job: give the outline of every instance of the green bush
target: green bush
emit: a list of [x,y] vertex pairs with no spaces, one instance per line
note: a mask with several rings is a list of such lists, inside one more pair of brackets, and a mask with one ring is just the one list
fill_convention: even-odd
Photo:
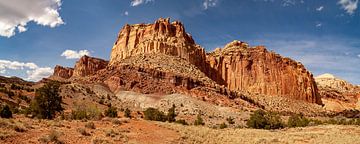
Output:
[[304,127],[308,126],[310,121],[305,117],[301,114],[294,114],[296,115],[291,115],[293,116],[289,117],[287,125],[289,127]]
[[167,121],[171,123],[171,122],[175,122],[177,120],[175,119],[177,115],[175,112],[175,105],[173,105],[168,111],[167,117]]
[[227,128],[227,127],[226,123],[221,123],[223,124],[220,124],[219,128],[222,129]]
[[58,94],[60,85],[58,82],[50,82],[45,85],[37,90],[35,94],[37,94],[36,95],[33,101],[31,102],[30,107],[30,112],[35,116],[42,119],[53,119],[55,116],[56,112],[62,112],[63,110],[62,106],[61,105],[62,101],[62,97]]
[[181,119],[180,120],[176,120],[175,123],[184,125],[188,125],[188,124],[185,120]]
[[131,118],[131,112],[127,107],[124,112],[124,116],[128,118]]
[[75,108],[72,110],[71,114],[71,118],[77,120],[90,120],[90,119],[94,120],[98,120],[102,118],[103,116],[101,112],[95,105],[81,104],[79,105],[75,104]]
[[0,117],[3,118],[12,118],[12,111],[11,111],[9,106],[8,105],[4,105],[0,110]]
[[117,111],[118,110],[114,107],[113,106],[109,106],[107,110],[105,110],[105,116],[114,118],[118,116]]
[[194,125],[205,125],[205,124],[201,116],[201,114],[199,114],[198,113],[197,118],[194,123]]
[[146,120],[159,121],[165,122],[167,120],[167,116],[162,112],[157,109],[153,108],[148,108],[144,111],[144,115]]
[[281,120],[280,116],[277,115],[272,113],[268,113],[260,109],[260,110],[255,111],[254,113],[250,115],[250,119],[247,122],[247,126],[251,128],[260,129],[279,129],[284,127],[284,125]]

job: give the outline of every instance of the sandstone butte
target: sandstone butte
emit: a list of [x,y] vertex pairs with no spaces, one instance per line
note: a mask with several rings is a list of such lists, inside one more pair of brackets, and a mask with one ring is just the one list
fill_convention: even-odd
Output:
[[[281,96],[293,99],[306,101],[311,103],[322,104],[322,103],[313,75],[301,64],[288,58],[284,58],[273,52],[268,52],[264,46],[250,47],[246,43],[238,41],[231,42],[221,49],[217,49],[213,52],[206,54],[205,49],[195,43],[190,34],[186,33],[185,29],[182,23],[178,21],[170,22],[170,18],[164,19],[161,18],[152,24],[145,24],[125,25],[119,33],[116,41],[112,49],[109,64],[105,61],[92,58],[82,58],[77,62],[72,75],[78,77],[91,75],[106,67],[115,67],[120,64],[125,59],[145,54],[163,54],[184,59],[195,66],[207,76],[218,84],[223,85],[232,91],[255,93],[273,96]],[[68,78],[72,70],[58,67],[53,74],[64,78]]]

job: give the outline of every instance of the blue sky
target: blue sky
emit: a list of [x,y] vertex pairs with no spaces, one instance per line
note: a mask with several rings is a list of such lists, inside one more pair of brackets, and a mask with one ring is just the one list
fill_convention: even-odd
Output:
[[0,75],[11,76],[17,76],[30,80],[37,80],[50,74],[55,65],[73,66],[78,57],[85,54],[105,59],[109,59],[112,46],[120,29],[127,23],[131,24],[138,23],[151,23],[160,17],[169,17],[173,20],[179,20],[183,22],[187,32],[193,36],[196,42],[209,51],[217,47],[223,47],[226,43],[236,40],[246,41],[251,45],[265,45],[268,49],[301,62],[316,76],[323,73],[330,73],[356,84],[360,84],[360,21],[359,0],[85,0],[28,0],[28,3],[21,0],[0,0]]

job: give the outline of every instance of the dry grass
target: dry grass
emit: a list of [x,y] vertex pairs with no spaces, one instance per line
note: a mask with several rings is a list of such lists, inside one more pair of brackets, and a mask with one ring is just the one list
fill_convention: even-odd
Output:
[[187,126],[177,125],[165,123],[159,123],[160,125],[179,132],[181,136],[181,140],[185,143],[207,143],[211,144],[222,143],[231,143],[229,144],[245,143],[309,143],[325,144],[344,143],[359,143],[360,139],[360,127],[354,126],[327,125],[311,127],[301,128],[295,128],[280,130],[275,130],[271,131],[267,130],[245,129],[213,129],[205,127],[191,126]]

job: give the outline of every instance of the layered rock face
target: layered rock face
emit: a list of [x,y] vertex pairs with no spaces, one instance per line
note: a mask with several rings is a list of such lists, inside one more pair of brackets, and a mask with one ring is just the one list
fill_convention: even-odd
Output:
[[81,57],[76,63],[74,68],[67,68],[60,66],[57,65],[54,69],[54,72],[52,76],[54,79],[54,75],[56,77],[60,77],[66,79],[72,78],[75,77],[83,77],[95,74],[98,71],[103,69],[107,67],[108,63],[108,61],[97,58],[91,57],[84,55],[86,56]]
[[360,104],[359,100],[360,96],[360,87],[352,84],[346,81],[336,77],[334,75],[326,73],[319,76],[315,77],[316,82],[319,88],[319,92],[325,104],[325,108],[328,110],[337,111],[341,111],[347,109],[353,109],[355,108],[360,109]]
[[198,45],[196,45],[194,41],[190,35],[186,33],[183,24],[177,21],[170,23],[170,19],[168,18],[166,19],[161,19],[157,20],[154,24],[147,24],[125,25],[118,35],[118,38],[113,47],[112,50],[110,62],[110,65],[114,65],[124,59],[128,57],[135,56],[141,54],[161,53],[182,58],[187,60],[191,63],[203,69],[205,62],[206,57],[205,54],[205,50]]
[[82,77],[92,75],[96,73],[98,71],[102,69],[106,68],[107,64],[108,66],[108,61],[107,61],[97,58],[90,57],[85,55],[78,60],[75,65],[74,70],[73,76],[76,77]]
[[322,104],[321,99],[318,93],[316,84],[310,72],[305,69],[303,65],[288,58],[284,58],[279,55],[272,52],[268,52],[263,46],[254,47],[250,48],[245,42],[235,41],[228,44],[222,49],[217,49],[213,52],[207,55],[207,60],[210,66],[208,71],[214,73],[208,74],[216,81],[227,86],[230,90],[247,91],[251,93],[258,93],[266,95],[279,96],[284,96],[289,98],[307,101],[313,103]]
[[72,68],[63,67],[58,65],[56,65],[54,69],[53,77],[54,76],[55,76],[67,79],[71,77],[73,74],[74,69]]

